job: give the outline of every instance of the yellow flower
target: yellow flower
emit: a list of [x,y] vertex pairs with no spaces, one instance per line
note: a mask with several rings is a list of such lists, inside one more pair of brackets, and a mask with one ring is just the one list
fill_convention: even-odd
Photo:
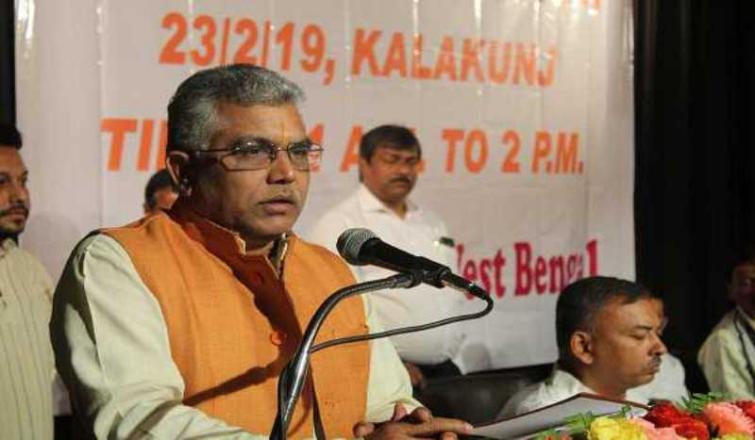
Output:
[[625,419],[621,419],[605,417],[597,417],[590,425],[588,436],[588,440],[648,440],[641,426],[630,423]]
[[754,438],[750,435],[746,434],[735,433],[737,434],[727,434],[720,437],[720,440],[751,440]]

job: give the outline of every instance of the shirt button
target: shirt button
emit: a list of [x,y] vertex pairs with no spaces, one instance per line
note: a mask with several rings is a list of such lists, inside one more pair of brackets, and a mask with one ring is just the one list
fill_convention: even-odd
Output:
[[273,331],[270,335],[270,341],[273,345],[280,346],[284,344],[287,338],[287,334],[281,331],[275,330],[277,331]]

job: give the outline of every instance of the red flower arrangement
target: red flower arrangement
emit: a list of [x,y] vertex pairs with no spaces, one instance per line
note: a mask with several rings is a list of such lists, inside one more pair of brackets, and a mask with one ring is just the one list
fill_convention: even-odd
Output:
[[684,402],[683,409],[670,403],[665,402],[654,405],[644,418],[652,423],[657,427],[673,427],[678,436],[689,439],[708,440],[713,437],[720,438],[728,436],[743,436],[751,439],[755,433],[755,401],[740,401],[730,402],[724,401],[722,396],[716,394],[696,395]]
[[699,440],[709,440],[710,436],[707,425],[704,421],[687,412],[683,412],[673,404],[665,402],[654,405],[643,419],[650,421],[654,426],[659,428],[672,427],[679,436],[686,438],[696,438]]
[[538,439],[560,439],[564,438],[598,440],[631,439],[644,440],[674,440],[691,439],[702,440],[721,439],[728,440],[755,439],[755,401],[725,401],[720,394],[696,394],[679,406],[669,402],[656,403],[641,419],[632,417],[628,408],[618,415],[612,416],[595,417],[590,413],[568,418],[568,436],[564,436],[565,431],[553,430],[541,434]]
[[755,402],[751,401],[738,401],[734,403],[741,409],[742,409],[745,414],[752,419],[755,420]]

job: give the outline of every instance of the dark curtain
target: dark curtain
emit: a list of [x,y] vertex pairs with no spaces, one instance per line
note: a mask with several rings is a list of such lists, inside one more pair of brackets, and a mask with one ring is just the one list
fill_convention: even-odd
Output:
[[14,124],[16,117],[15,94],[14,86],[15,82],[14,61],[14,27],[13,0],[0,0],[0,122]]
[[641,283],[663,296],[670,321],[666,336],[667,344],[683,361],[690,371],[688,383],[693,390],[703,390],[704,383],[695,368],[696,351],[708,333],[731,305],[726,300],[726,287],[731,267],[740,248],[755,239],[755,179],[752,172],[755,158],[753,112],[755,87],[755,3],[751,0],[702,1],[660,0],[635,0],[635,40],[636,168],[635,201],[637,276]]

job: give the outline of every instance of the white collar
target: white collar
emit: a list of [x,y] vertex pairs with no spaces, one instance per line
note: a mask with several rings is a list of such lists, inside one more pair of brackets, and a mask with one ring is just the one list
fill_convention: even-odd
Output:
[[745,323],[755,330],[755,319],[751,318],[740,306],[736,306],[735,311],[735,313],[738,313]]
[[[361,182],[357,194],[357,196],[360,208],[363,212],[387,212],[394,215],[396,214],[381,201]],[[406,202],[407,208],[407,216],[419,210],[418,206],[410,200],[408,198]]]
[[551,375],[548,379],[549,384],[559,389],[565,389],[576,394],[583,392],[597,394],[578,379],[578,378],[569,372],[560,368],[556,365]]
[[5,238],[0,245],[0,258],[4,257],[6,255],[13,249],[18,247],[18,246],[15,240],[11,238]]

